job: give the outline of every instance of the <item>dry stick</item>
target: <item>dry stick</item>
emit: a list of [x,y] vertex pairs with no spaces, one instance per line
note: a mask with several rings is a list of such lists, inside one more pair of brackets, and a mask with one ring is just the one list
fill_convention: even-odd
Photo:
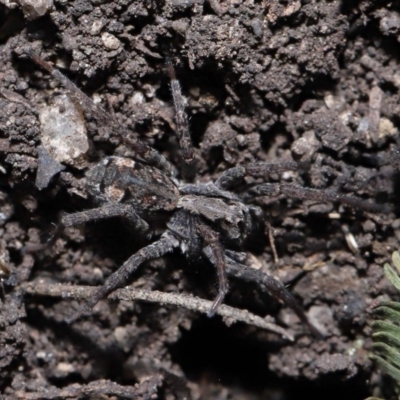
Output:
[[[117,300],[127,300],[132,301],[139,300],[156,303],[173,305],[195,311],[201,312],[207,314],[211,308],[212,302],[188,295],[173,293],[166,293],[158,291],[151,291],[138,289],[131,287],[116,290],[108,296],[108,299]],[[86,300],[91,298],[98,288],[85,286],[74,286],[63,284],[51,284],[41,281],[24,283],[21,288],[27,293],[33,295],[67,298],[82,300]],[[216,314],[221,315],[227,325],[233,322],[243,322],[275,333],[291,341],[295,339],[290,332],[279,326],[251,313],[246,310],[240,310],[226,305],[222,305],[216,310]]]
[[279,261],[279,259],[275,244],[275,240],[274,239],[272,225],[271,227],[270,223],[266,222],[267,232],[268,230],[268,236],[271,248],[273,255],[275,267],[276,267]]
[[158,389],[162,383],[162,377],[159,373],[155,375],[148,377],[141,381],[138,385],[132,386],[123,386],[108,380],[97,380],[85,385],[73,384],[60,389],[55,387],[47,388],[41,392],[27,392],[20,390],[14,393],[15,399],[32,400],[40,400],[73,399],[82,398],[87,396],[91,398],[100,398],[101,395],[116,396],[119,398],[136,399],[151,398],[152,395],[156,395]]

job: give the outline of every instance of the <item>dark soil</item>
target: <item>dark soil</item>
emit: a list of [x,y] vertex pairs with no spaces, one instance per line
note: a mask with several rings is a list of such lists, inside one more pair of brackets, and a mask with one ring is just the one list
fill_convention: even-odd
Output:
[[[55,0],[54,8],[42,17],[28,21],[19,6],[10,9],[0,3],[0,202],[0,253],[5,289],[0,311],[0,390],[8,399],[118,398],[169,399],[362,399],[384,387],[380,376],[368,357],[371,344],[368,307],[378,296],[395,294],[381,268],[399,246],[398,196],[400,187],[396,154],[400,121],[400,8],[395,1],[321,1],[173,0],[165,1],[145,0]],[[311,165],[306,171],[270,176],[271,181],[293,182],[300,185],[337,191],[392,207],[391,214],[370,214],[338,205],[269,198],[257,200],[272,230],[279,260],[275,264],[266,225],[261,227],[258,239],[243,249],[255,255],[265,273],[273,274],[285,283],[326,338],[321,341],[312,336],[291,310],[263,294],[256,285],[232,279],[226,303],[262,316],[270,314],[297,333],[293,344],[270,333],[240,323],[227,327],[218,316],[211,319],[185,309],[141,302],[100,302],[91,315],[69,326],[64,322],[81,303],[73,300],[24,295],[23,282],[36,280],[96,286],[148,240],[132,233],[124,221],[114,220],[65,230],[55,243],[44,247],[62,213],[93,208],[84,188],[84,169],[68,166],[40,191],[35,184],[41,129],[37,111],[61,86],[22,54],[28,47],[54,63],[86,93],[106,103],[107,95],[119,121],[179,167],[179,151],[174,129],[172,101],[165,66],[166,56],[173,60],[186,100],[201,182],[208,182],[232,166],[259,160],[274,162],[295,159]],[[191,264],[178,252],[146,265],[131,279],[137,288],[186,293],[211,300],[216,295],[216,273],[203,259]],[[90,145],[85,167],[107,155],[128,153],[117,134],[86,116]],[[354,237],[359,249],[350,246],[345,237]]]

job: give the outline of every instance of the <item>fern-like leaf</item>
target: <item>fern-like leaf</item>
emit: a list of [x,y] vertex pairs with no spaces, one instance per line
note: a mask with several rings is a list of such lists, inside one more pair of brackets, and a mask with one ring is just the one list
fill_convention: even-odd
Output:
[[[371,358],[376,361],[381,370],[394,379],[396,387],[396,392],[399,393],[400,385],[400,303],[393,301],[386,301],[380,303],[373,311],[376,320],[371,324],[373,332],[372,336],[374,343],[372,347],[373,351]],[[394,268],[388,264],[384,264],[384,271],[386,276],[400,293],[400,254],[394,251],[392,258]]]

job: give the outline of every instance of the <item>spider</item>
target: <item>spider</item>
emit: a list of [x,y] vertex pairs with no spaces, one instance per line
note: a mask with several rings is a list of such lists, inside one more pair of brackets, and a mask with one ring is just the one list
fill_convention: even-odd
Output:
[[116,156],[108,156],[92,167],[86,174],[87,190],[98,207],[92,209],[65,215],[61,219],[62,226],[67,227],[92,221],[114,217],[125,217],[140,235],[147,235],[155,224],[164,219],[164,231],[160,237],[138,251],[125,261],[122,266],[109,276],[92,297],[67,322],[71,323],[90,311],[96,303],[127,282],[134,271],[146,261],[161,257],[178,248],[188,257],[204,256],[217,268],[219,288],[208,314],[213,316],[228,292],[227,274],[256,282],[276,298],[281,300],[294,310],[302,322],[306,323],[313,332],[318,334],[293,296],[280,282],[268,275],[243,264],[246,253],[236,252],[252,231],[262,210],[250,203],[256,196],[285,196],[300,199],[316,200],[322,202],[337,202],[372,212],[381,211],[379,205],[333,192],[279,183],[267,183],[255,184],[244,193],[234,189],[248,176],[265,179],[268,174],[290,170],[297,171],[302,167],[293,161],[272,164],[264,162],[251,163],[227,169],[214,182],[202,183],[190,183],[191,177],[195,177],[196,162],[189,132],[189,126],[180,85],[171,62],[167,62],[175,111],[176,131],[182,153],[183,167],[182,175],[189,183],[177,180],[173,175],[173,168],[163,155],[136,138],[116,121],[113,116],[97,105],[57,69],[34,53],[29,51],[28,56],[60,82],[83,107],[89,113],[99,121],[118,131],[123,141],[135,151],[135,160]]

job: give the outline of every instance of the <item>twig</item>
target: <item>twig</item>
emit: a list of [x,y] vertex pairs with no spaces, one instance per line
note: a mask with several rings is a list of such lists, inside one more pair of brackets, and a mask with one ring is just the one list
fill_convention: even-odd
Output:
[[381,105],[383,97],[383,92],[378,86],[374,86],[370,91],[369,102],[369,130],[371,139],[375,144],[379,138],[379,126],[381,109]]
[[161,386],[162,380],[162,375],[155,375],[147,378],[135,386],[123,386],[107,380],[102,380],[94,381],[86,385],[74,384],[60,389],[55,387],[48,388],[42,392],[32,392],[18,391],[13,395],[13,399],[35,400],[50,400],[63,398],[64,399],[80,399],[87,398],[92,396],[97,398],[98,395],[105,395],[118,396],[118,398],[135,399],[149,399],[156,395],[158,387]]
[[271,248],[273,255],[275,267],[278,265],[279,259],[278,254],[276,249],[272,226],[271,226],[267,221],[266,226],[268,232],[268,236]]
[[[209,312],[212,302],[188,295],[173,293],[166,293],[158,291],[151,291],[138,289],[131,287],[117,290],[107,297],[112,300],[126,300],[133,301],[138,300],[163,304],[168,304],[207,314]],[[98,288],[85,286],[74,286],[63,284],[50,284],[43,281],[27,282],[21,286],[26,293],[33,295],[67,298],[82,300],[90,299]],[[275,333],[291,341],[294,340],[293,335],[288,331],[277,325],[251,313],[246,310],[241,310],[231,307],[222,304],[215,312],[223,317],[225,323],[229,325],[234,322],[243,322]]]

